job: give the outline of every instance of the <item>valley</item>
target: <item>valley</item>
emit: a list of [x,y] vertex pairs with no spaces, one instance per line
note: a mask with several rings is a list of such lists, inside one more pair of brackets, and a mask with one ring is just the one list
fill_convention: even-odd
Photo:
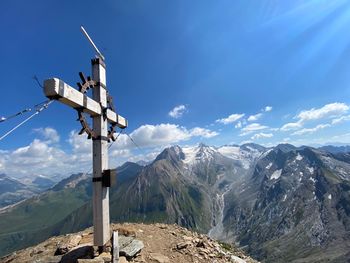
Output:
[[[110,196],[111,204],[110,213],[112,222],[175,223],[201,233],[207,233],[213,238],[238,245],[248,252],[252,257],[264,262],[341,262],[349,257],[350,235],[350,156],[347,152],[305,147],[295,147],[286,143],[269,149],[252,143],[240,146],[230,145],[219,147],[212,147],[202,144],[192,147],[184,147],[174,146],[166,149],[156,157],[154,161],[146,165],[141,165],[129,162],[118,168],[118,183],[111,188]],[[0,213],[0,250],[3,255],[47,239],[49,236],[75,232],[92,225],[91,198],[91,177],[77,174],[62,181],[48,191],[35,197],[28,199]],[[40,214],[40,220],[33,221],[34,215]],[[53,217],[52,210],[56,210]]]

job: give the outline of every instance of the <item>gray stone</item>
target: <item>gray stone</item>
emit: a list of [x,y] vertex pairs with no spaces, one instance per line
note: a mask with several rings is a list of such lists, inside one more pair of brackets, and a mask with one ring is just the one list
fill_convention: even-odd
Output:
[[187,242],[182,242],[177,244],[177,249],[180,250],[185,248],[189,246],[191,243],[190,241],[185,241]]
[[62,256],[60,255],[56,256],[50,256],[39,259],[38,259],[32,262],[41,263],[60,263],[62,259]]
[[59,244],[55,253],[55,255],[63,255],[69,252],[69,250],[79,245],[80,240],[81,242],[82,236],[80,235],[70,235],[66,241],[66,242]]
[[138,253],[140,252],[143,247],[144,249],[144,245],[142,241],[134,239],[131,243],[124,247],[120,247],[120,255],[125,256],[128,258],[132,258],[133,257]]
[[77,263],[104,263],[104,260],[99,258],[95,258],[93,259],[79,259],[78,258]]
[[121,235],[120,234],[118,238],[119,244],[119,246],[120,248],[125,247],[131,243],[135,238],[133,237]]

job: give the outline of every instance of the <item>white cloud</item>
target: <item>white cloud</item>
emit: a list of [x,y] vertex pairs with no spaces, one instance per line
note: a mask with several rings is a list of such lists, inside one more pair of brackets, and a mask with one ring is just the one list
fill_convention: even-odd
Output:
[[291,122],[293,123],[288,123],[282,126],[281,129],[283,131],[297,130],[298,129],[302,127],[302,123],[300,122]]
[[242,118],[245,114],[232,114],[230,115],[226,118],[224,118],[216,120],[216,122],[224,124],[229,124],[234,122]]
[[266,106],[264,110],[265,112],[269,112],[274,108],[271,106]]
[[251,124],[250,124],[241,129],[242,134],[241,132],[240,136],[243,136],[251,133],[255,131],[266,129],[269,127],[267,126],[265,126],[258,123],[253,123]]
[[342,123],[350,120],[350,115],[345,115],[347,116],[342,116],[338,118],[333,119],[332,122],[333,125]]
[[133,131],[130,135],[134,140],[140,147],[151,147],[162,146],[177,143],[181,141],[185,141],[190,139],[193,137],[197,137],[210,138],[218,135],[217,131],[212,131],[208,129],[197,127],[189,130],[183,127],[173,124],[169,124],[149,125],[143,125]]
[[298,135],[311,134],[317,131],[331,126],[330,124],[320,124],[315,127],[313,128],[305,128],[297,131],[291,134],[294,135]]
[[132,162],[144,161],[148,162],[152,161],[160,154],[161,150],[157,151],[153,151],[146,154],[144,154],[132,155],[128,160]]
[[186,106],[184,105],[179,105],[175,107],[167,114],[171,117],[174,118],[181,118],[182,116],[186,111]]
[[235,128],[239,129],[242,128],[242,122],[240,121],[236,123],[238,124],[235,125]]
[[331,117],[335,117],[340,116],[344,114],[349,110],[349,106],[344,103],[339,103],[338,102],[329,104],[317,109],[313,108],[312,109],[303,111],[297,115],[297,119],[298,118],[303,122],[311,120],[317,120]]
[[241,141],[240,144],[241,145],[246,144],[253,143],[253,141],[249,140],[243,140],[245,141]]
[[[70,131],[68,142],[72,150],[63,151],[58,144],[52,144],[52,141],[57,142],[59,137],[57,133],[54,129],[38,129],[34,131],[45,139],[50,138],[51,140],[46,140],[34,139],[29,145],[12,150],[0,150],[0,173],[4,173],[14,176],[24,176],[29,177],[38,174],[50,176],[61,175],[68,175],[78,172],[86,172],[92,167],[92,140],[88,140],[86,134],[80,135],[75,131]],[[180,142],[187,141],[194,137],[211,138],[218,135],[220,133],[205,128],[197,127],[190,129],[173,124],[160,124],[158,125],[143,125],[133,131],[130,135],[138,146],[142,148],[141,150],[134,145],[126,134],[120,134],[117,140],[109,149],[109,166],[114,167],[128,160],[144,160],[148,161],[158,153],[161,148]],[[142,152],[135,156],[135,152]]]
[[165,145],[170,143],[174,143],[190,139],[191,136],[188,131],[184,128],[174,124],[161,124],[157,125],[143,125],[136,129],[130,135],[136,142],[140,147],[148,147],[152,146],[153,147],[161,145]]
[[130,150],[129,149],[125,149],[121,150],[114,149],[109,152],[109,156],[112,157],[121,157],[126,158],[131,156],[132,154]]
[[263,114],[261,113],[257,113],[259,114],[252,115],[248,117],[248,121],[256,121],[261,118]]
[[198,127],[194,128],[190,130],[190,135],[193,136],[198,136],[200,137],[209,138],[217,136],[219,133],[215,131],[211,131],[211,130]]
[[61,174],[72,170],[73,166],[77,164],[76,162],[74,163],[65,152],[60,149],[56,147],[50,146],[48,142],[42,141],[38,139],[34,139],[33,142],[26,146],[16,149],[12,151],[8,151],[2,155],[2,164],[0,168],[0,172],[6,173],[6,174],[18,176],[21,175],[29,175],[42,174],[52,176],[56,174]]
[[[336,124],[343,121],[347,120],[346,116],[341,116],[348,112],[349,108],[348,104],[335,102],[333,103],[327,104],[320,108],[315,109],[315,108],[308,110],[301,111],[298,115],[294,117],[298,121],[294,122],[288,123],[282,126],[281,129],[283,131],[297,130],[303,127],[308,122],[331,118],[337,118],[332,121],[332,124]],[[304,130],[308,130],[309,129],[304,129],[299,133],[303,134]],[[296,131],[294,134],[298,134]]]
[[54,129],[50,127],[45,127],[47,128],[41,128],[33,129],[33,131],[43,137],[44,140],[49,143],[57,143],[60,141],[60,137],[55,129]]
[[254,135],[250,138],[253,140],[259,139],[262,138],[269,138],[273,137],[273,134],[271,133],[258,133]]

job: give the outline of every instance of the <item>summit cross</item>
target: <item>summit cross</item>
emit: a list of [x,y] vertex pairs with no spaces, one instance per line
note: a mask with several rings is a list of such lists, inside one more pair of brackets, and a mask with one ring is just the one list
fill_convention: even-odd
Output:
[[109,192],[109,188],[111,185],[113,171],[108,170],[108,150],[107,145],[111,137],[113,139],[114,128],[110,132],[107,125],[117,126],[123,129],[127,127],[127,120],[118,114],[108,105],[111,99],[108,95],[106,84],[106,66],[104,61],[101,57],[97,57],[91,60],[92,68],[92,79],[88,78],[88,86],[92,88],[92,98],[88,97],[85,92],[79,91],[65,83],[61,80],[56,78],[48,79],[44,81],[44,92],[47,98],[57,100],[77,110],[81,113],[89,114],[93,120],[92,129],[83,126],[82,132],[86,131],[93,140],[93,147],[92,151],[93,157],[93,215],[94,237],[94,245],[101,248],[107,243],[110,238]]

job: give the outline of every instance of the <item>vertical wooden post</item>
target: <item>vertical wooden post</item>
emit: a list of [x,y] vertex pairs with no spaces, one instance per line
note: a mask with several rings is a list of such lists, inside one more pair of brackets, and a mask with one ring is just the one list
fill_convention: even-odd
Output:
[[[105,119],[102,113],[101,115],[93,117],[93,129],[97,137],[93,141],[93,177],[95,178],[93,184],[93,213],[94,235],[94,245],[101,247],[105,245],[110,238],[109,206],[109,188],[102,185],[102,174],[104,170],[108,169],[108,158],[107,139],[108,122],[106,118]],[[101,104],[102,107],[107,107],[106,75],[105,62],[100,58],[92,59],[92,77],[97,83],[93,90],[93,99]]]

